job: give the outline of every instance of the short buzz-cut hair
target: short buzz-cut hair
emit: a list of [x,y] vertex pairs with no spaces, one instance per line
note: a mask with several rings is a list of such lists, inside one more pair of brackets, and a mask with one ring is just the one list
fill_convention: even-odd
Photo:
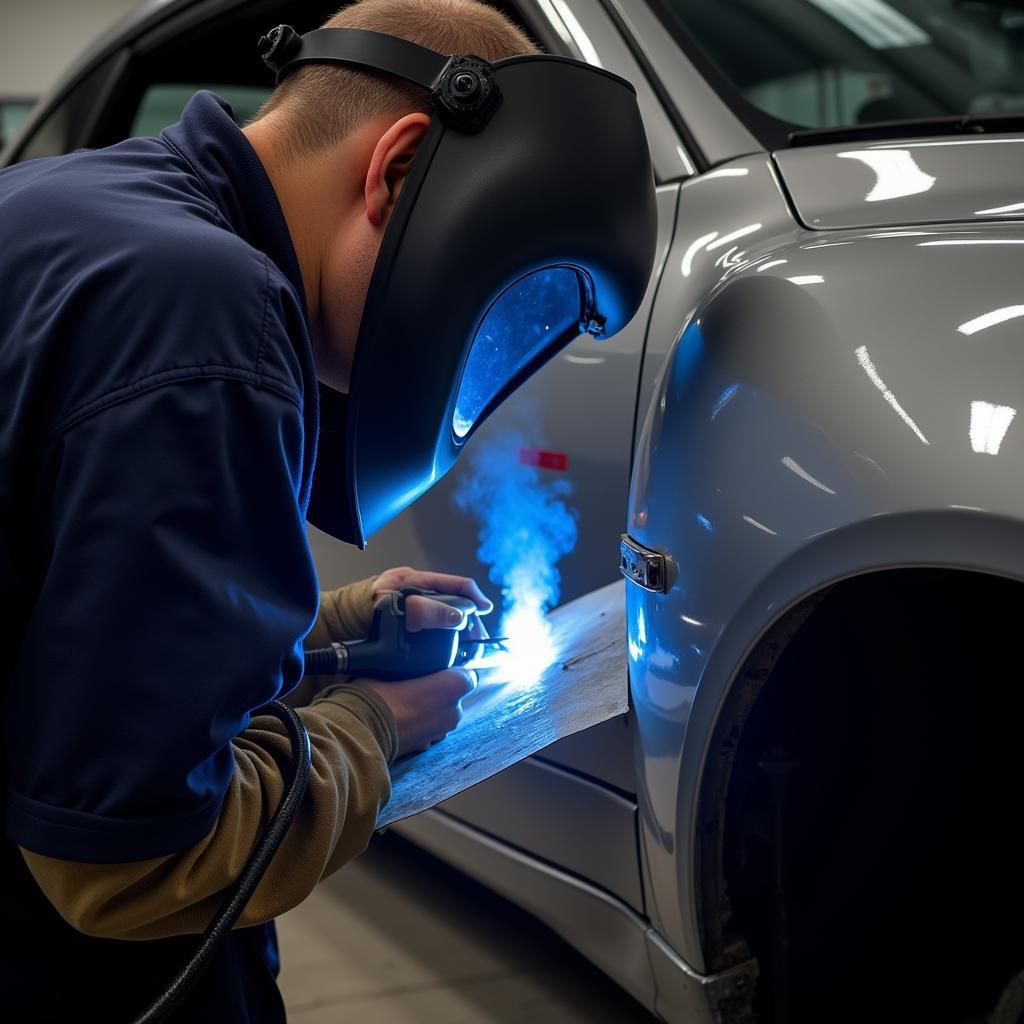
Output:
[[[374,117],[431,111],[429,96],[425,89],[383,73],[351,69],[339,66],[307,65],[294,70],[275,90],[254,119],[278,113],[279,136],[285,155],[298,156],[325,150]],[[340,10],[321,27],[365,29],[400,37],[447,55],[471,53],[491,61],[521,54],[538,53],[538,49],[505,14],[477,0],[360,0]]]

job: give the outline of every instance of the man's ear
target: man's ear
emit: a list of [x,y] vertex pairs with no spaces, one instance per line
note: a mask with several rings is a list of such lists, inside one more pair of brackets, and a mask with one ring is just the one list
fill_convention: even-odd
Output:
[[378,140],[371,157],[365,182],[365,198],[367,218],[374,227],[383,227],[394,208],[408,172],[413,158],[430,124],[430,116],[422,113],[413,113],[404,116],[392,124]]

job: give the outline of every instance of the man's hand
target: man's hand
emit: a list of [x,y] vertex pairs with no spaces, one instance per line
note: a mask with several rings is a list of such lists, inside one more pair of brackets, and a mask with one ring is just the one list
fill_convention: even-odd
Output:
[[[464,596],[474,601],[480,614],[488,614],[493,608],[493,604],[482,592],[473,579],[454,575],[415,570],[407,566],[386,571],[377,577],[372,586],[374,604],[387,593],[408,586],[444,594]],[[464,625],[463,615],[448,606],[425,597],[413,596],[406,601],[406,629],[411,632],[432,628],[458,629]]]
[[360,680],[359,684],[377,693],[389,707],[396,721],[399,742],[396,756],[400,757],[422,751],[455,729],[461,717],[460,700],[476,687],[476,673],[468,670],[447,670],[416,679],[394,682],[381,682],[370,680]]

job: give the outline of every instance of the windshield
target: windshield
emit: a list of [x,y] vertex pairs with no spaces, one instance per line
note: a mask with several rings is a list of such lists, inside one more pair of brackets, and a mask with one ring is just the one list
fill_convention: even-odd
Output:
[[969,115],[980,117],[1024,114],[1024,0],[652,0],[694,60],[767,146],[785,145],[790,130]]

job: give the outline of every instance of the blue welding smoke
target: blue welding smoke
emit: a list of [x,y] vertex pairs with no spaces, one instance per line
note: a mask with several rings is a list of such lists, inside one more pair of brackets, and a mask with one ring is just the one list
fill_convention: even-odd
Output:
[[567,502],[572,490],[569,479],[521,462],[520,453],[528,443],[520,433],[510,432],[481,443],[473,453],[471,471],[464,476],[453,497],[456,505],[479,519],[477,558],[489,568],[489,579],[500,587],[504,606],[499,635],[506,636],[510,654],[498,668],[500,678],[524,687],[534,684],[558,655],[545,614],[558,603],[561,579],[557,562],[574,548],[577,538],[576,512]]

